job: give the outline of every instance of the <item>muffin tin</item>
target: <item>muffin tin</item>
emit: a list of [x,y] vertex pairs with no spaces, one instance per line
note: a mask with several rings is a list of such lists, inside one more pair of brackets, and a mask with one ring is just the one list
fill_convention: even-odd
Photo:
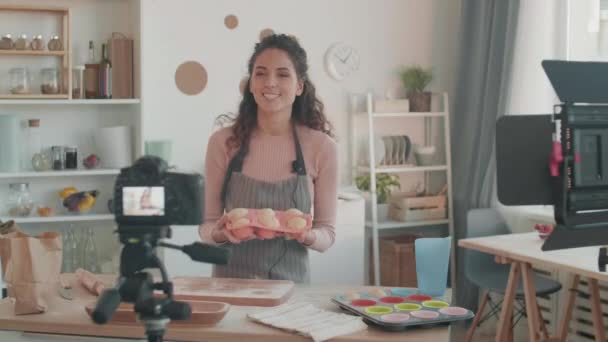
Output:
[[351,292],[333,297],[332,301],[345,310],[363,317],[365,322],[389,331],[401,331],[410,327],[440,324],[470,319],[474,317],[474,313],[466,308],[452,306],[446,301],[419,293],[413,290],[401,288],[385,289],[374,288],[364,292]]

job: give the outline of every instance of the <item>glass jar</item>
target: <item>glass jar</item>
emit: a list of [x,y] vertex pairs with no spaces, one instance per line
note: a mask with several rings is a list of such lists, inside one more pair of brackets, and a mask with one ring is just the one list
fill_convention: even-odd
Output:
[[22,217],[29,216],[31,212],[33,207],[33,203],[28,183],[13,183],[9,185],[9,191],[7,201],[8,215],[15,217]]
[[31,91],[30,86],[31,81],[30,76],[29,69],[22,67],[17,68],[11,68],[9,72],[10,84],[10,90],[12,94],[21,95],[26,94],[30,94]]
[[52,154],[52,160],[53,170],[63,170],[65,166],[64,159],[63,147],[61,146],[52,146],[51,150]]
[[16,40],[14,45],[16,50],[26,50],[28,47],[27,39],[27,35],[25,34],[23,34]]
[[35,35],[30,43],[30,46],[32,50],[35,50],[39,51],[44,50],[45,46],[44,42],[42,38],[42,35],[37,35],[36,37]]
[[59,51],[63,50],[63,45],[59,37],[59,36],[54,35],[49,41],[47,46],[49,51]]
[[77,66],[73,68],[72,77],[72,99],[84,99],[84,74],[85,66],[81,65],[82,66]]
[[78,164],[77,159],[77,147],[73,146],[66,146],[65,149],[65,168],[68,169],[77,169]]
[[41,70],[41,94],[58,94],[60,91],[60,74],[59,70],[52,68],[46,68]]
[[14,43],[11,35],[9,34],[5,34],[0,40],[0,50],[9,50],[14,48]]

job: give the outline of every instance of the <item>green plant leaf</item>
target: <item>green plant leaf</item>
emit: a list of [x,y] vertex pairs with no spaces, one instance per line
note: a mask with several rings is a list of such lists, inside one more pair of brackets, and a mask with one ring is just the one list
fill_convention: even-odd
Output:
[[403,68],[400,74],[403,86],[409,92],[423,92],[430,82],[432,81],[433,77],[432,69],[426,69],[421,67],[417,65],[407,67]]
[[[376,176],[376,189],[378,201],[379,205],[380,204],[386,203],[391,193],[394,188],[400,188],[400,184],[399,177],[395,175],[391,175],[386,173],[377,173]],[[355,184],[359,190],[364,191],[370,191],[371,183],[371,176],[367,174],[355,178]]]

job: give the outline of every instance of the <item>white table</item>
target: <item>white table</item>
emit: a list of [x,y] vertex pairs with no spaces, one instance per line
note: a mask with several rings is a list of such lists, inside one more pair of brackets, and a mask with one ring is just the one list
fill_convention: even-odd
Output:
[[[519,277],[523,277],[525,301],[529,326],[529,341],[547,340],[552,341],[565,341],[568,333],[568,325],[571,318],[579,280],[583,277],[588,279],[591,298],[593,323],[596,341],[606,342],[606,333],[603,327],[602,312],[599,290],[598,281],[608,281],[608,273],[598,271],[598,259],[599,247],[588,247],[549,251],[541,251],[542,242],[537,233],[523,233],[465,239],[459,240],[459,246],[495,255],[497,263],[512,264],[509,277],[495,341],[505,341],[508,337],[510,329],[510,319],[513,308],[513,302]],[[571,279],[567,288],[569,292],[566,303],[565,313],[560,324],[557,336],[549,337],[540,316],[534,288],[532,264],[557,269],[571,273]]]

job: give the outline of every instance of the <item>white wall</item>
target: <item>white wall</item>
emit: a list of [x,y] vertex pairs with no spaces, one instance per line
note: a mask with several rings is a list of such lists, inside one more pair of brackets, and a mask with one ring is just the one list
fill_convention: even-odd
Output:
[[[373,89],[380,93],[396,79],[395,70],[401,65],[415,63],[434,67],[437,75],[434,90],[449,90],[453,83],[458,43],[459,1],[391,0],[312,0],[304,2],[292,0],[247,0],[209,1],[181,0],[176,1],[146,0],[142,2],[142,34],[144,120],[144,139],[159,138],[173,139],[177,153],[175,161],[179,166],[202,170],[207,138],[212,130],[213,121],[218,114],[236,110],[239,100],[238,83],[246,73],[246,64],[261,30],[268,27],[280,32],[295,34],[309,54],[310,74],[326,107],[327,114],[334,124],[340,138],[341,166],[342,175],[346,172],[347,142],[347,93]],[[361,68],[355,76],[343,82],[334,81],[324,72],[323,57],[326,49],[335,41],[346,41],[360,50]],[[173,82],[176,67],[185,60],[198,60],[208,69],[209,81],[206,91],[197,96],[185,96],[178,91]],[[239,17],[239,27],[233,31],[224,28],[223,19],[229,13]]]
[[[141,3],[142,19],[142,100],[143,139],[172,139],[174,143],[174,162],[180,167],[202,171],[207,139],[213,129],[213,122],[218,114],[235,111],[239,101],[238,83],[246,73],[246,64],[261,30],[269,27],[278,32],[296,35],[308,53],[311,77],[325,106],[328,117],[335,125],[339,141],[341,184],[349,184],[348,173],[348,93],[363,93],[371,88],[380,95],[398,79],[395,73],[399,66],[414,63],[434,67],[436,78],[430,89],[437,91],[450,91],[454,88],[455,69],[459,43],[460,1],[425,0],[309,0],[305,2],[293,0],[230,0],[222,1],[178,0],[174,1],[146,0]],[[323,57],[327,48],[336,41],[344,41],[356,47],[360,51],[361,63],[359,72],[343,82],[334,81],[324,72]],[[174,73],[177,66],[185,60],[197,60],[207,68],[209,81],[206,90],[198,96],[185,96],[178,91],[174,83]],[[173,274],[192,273],[195,266],[184,263],[186,257],[169,252],[166,259]],[[196,232],[189,228],[178,228],[176,240],[187,242],[197,238]],[[229,30],[223,25],[224,17],[234,13],[239,19],[239,26],[234,30]]]

